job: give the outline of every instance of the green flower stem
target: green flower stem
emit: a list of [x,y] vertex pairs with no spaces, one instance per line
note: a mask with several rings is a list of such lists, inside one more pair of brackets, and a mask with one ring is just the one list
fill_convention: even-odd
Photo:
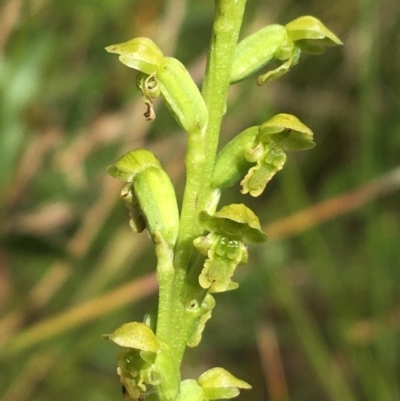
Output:
[[202,92],[209,114],[209,120],[206,134],[205,143],[206,165],[207,171],[203,173],[203,177],[208,179],[207,185],[206,198],[210,197],[210,179],[212,176],[218,144],[221,124],[222,119],[226,111],[226,104],[234,53],[237,42],[245,8],[246,0],[221,0],[217,2],[216,13],[205,79]]
[[[194,249],[193,240],[202,234],[203,230],[198,221],[198,215],[201,210],[205,209],[212,196],[211,183],[219,137],[221,122],[226,109],[226,104],[232,61],[242,21],[246,0],[217,0],[216,5],[216,11],[206,74],[203,90],[203,94],[209,114],[209,120],[206,132],[189,132],[188,147],[186,158],[187,178],[181,214],[179,235],[175,250],[175,277],[172,292],[172,300],[173,304],[170,317],[171,331],[170,344],[174,350],[178,363],[182,359],[187,341],[185,330],[182,330],[182,319],[184,312],[186,297],[185,285],[191,257]],[[159,314],[160,319],[165,318]]]
[[170,323],[169,316],[170,318],[173,304],[172,297],[172,287],[174,276],[173,255],[173,251],[167,246],[165,242],[163,242],[155,246],[157,261],[157,278],[159,285],[159,299],[157,317],[157,335],[159,339],[164,342],[169,343],[171,334],[170,329]]

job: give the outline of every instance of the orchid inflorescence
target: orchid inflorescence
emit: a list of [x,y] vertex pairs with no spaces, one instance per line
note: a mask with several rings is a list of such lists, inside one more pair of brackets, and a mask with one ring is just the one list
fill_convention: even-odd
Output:
[[[242,203],[226,205],[217,210],[222,190],[240,183],[241,192],[256,197],[262,194],[268,183],[286,162],[286,152],[310,149],[315,146],[312,131],[295,116],[283,113],[277,114],[259,125],[248,128],[238,134],[217,154],[209,143],[218,144],[220,122],[225,111],[227,89],[230,85],[248,78],[265,68],[274,60],[279,64],[258,77],[258,85],[280,78],[298,63],[303,53],[321,54],[326,46],[340,45],[341,41],[316,18],[309,16],[300,17],[284,25],[273,24],[264,28],[236,43],[246,0],[218,0],[208,65],[202,93],[183,64],[175,58],[165,56],[151,39],[140,37],[124,43],[107,47],[108,52],[118,54],[122,63],[138,72],[137,83],[146,107],[145,118],[153,121],[156,117],[152,100],[161,96],[172,115],[188,136],[188,149],[186,158],[187,181],[183,204],[180,212],[173,184],[156,156],[148,150],[139,148],[128,152],[107,169],[109,174],[126,183],[120,194],[129,209],[131,228],[138,233],[146,229],[154,245],[157,258],[156,272],[159,285],[158,307],[150,309],[143,322],[125,323],[106,338],[119,346],[118,371],[126,400],[191,401],[202,401],[232,398],[252,386],[219,367],[210,369],[195,379],[181,380],[180,365],[186,346],[195,347],[201,341],[202,333],[215,305],[214,294],[236,289],[240,285],[232,280],[236,267],[248,261],[247,243],[261,243],[267,238],[255,213]],[[221,98],[220,107],[211,107],[211,97]],[[201,174],[203,165],[207,167],[211,175]]]

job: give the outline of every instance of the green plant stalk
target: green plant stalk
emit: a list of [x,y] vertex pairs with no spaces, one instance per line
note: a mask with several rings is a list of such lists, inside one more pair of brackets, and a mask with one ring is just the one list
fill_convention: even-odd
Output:
[[[216,13],[205,79],[202,92],[209,114],[209,121],[205,140],[206,170],[202,176],[203,178],[211,177],[214,167],[220,132],[221,122],[227,107],[227,97],[230,81],[230,77],[233,61],[234,52],[238,39],[247,0],[228,1],[223,0],[217,2]],[[204,184],[204,189],[202,206],[206,206],[210,199],[213,191],[210,187],[210,179]]]
[[175,353],[177,360],[181,362],[186,346],[186,331],[182,331],[182,318],[184,314],[186,298],[185,286],[191,258],[193,251],[193,240],[202,234],[203,230],[198,221],[198,215],[200,211],[205,209],[213,191],[210,187],[217,149],[222,118],[225,113],[232,61],[242,21],[246,0],[217,0],[216,9],[210,49],[205,80],[203,90],[203,94],[209,114],[209,120],[206,132],[189,132],[187,153],[185,161],[187,170],[187,178],[181,213],[180,229],[175,250],[175,276],[173,284],[171,299],[173,304],[168,315],[158,314],[161,321],[168,320],[170,324],[170,331],[169,342]]
[[172,285],[174,277],[173,256],[173,251],[164,243],[156,245],[157,267],[156,272],[159,285],[159,295],[157,317],[157,335],[161,341],[168,343],[170,342],[170,322],[168,319],[172,312],[172,289],[173,289]]

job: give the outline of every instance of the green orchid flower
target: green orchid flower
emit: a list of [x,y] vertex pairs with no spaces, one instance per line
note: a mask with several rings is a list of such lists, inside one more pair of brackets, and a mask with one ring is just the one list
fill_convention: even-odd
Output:
[[248,172],[240,183],[242,187],[241,192],[244,194],[248,193],[252,196],[256,197],[262,194],[268,183],[278,171],[282,169],[286,161],[286,155],[283,150],[304,150],[313,148],[315,144],[313,141],[313,134],[311,130],[293,115],[281,113],[273,117],[259,127],[259,135],[256,140],[257,144],[253,146],[247,146],[244,152],[245,159],[251,163],[256,163]]
[[118,362],[118,373],[125,393],[125,397],[134,401],[139,401],[143,400],[146,394],[154,391],[160,401],[175,401],[179,393],[180,379],[179,365],[175,361],[174,354],[168,345],[158,340],[156,336],[150,328],[144,323],[134,322],[124,324],[112,333],[104,336],[107,339],[124,348],[117,354]]
[[200,212],[199,219],[204,229],[210,232],[208,235],[199,237],[194,240],[194,245],[198,251],[207,257],[202,271],[199,277],[199,283],[202,288],[207,289],[211,292],[222,292],[232,290],[237,288],[238,284],[230,280],[233,275],[235,270],[238,265],[247,263],[248,259],[248,252],[244,242],[262,242],[266,240],[266,235],[262,232],[258,217],[248,208],[242,204],[232,204],[223,208],[211,216],[207,211]]
[[165,242],[171,250],[176,242],[179,226],[179,214],[175,192],[173,185],[169,177],[154,154],[146,149],[136,149],[125,154],[115,163],[108,167],[107,171],[112,176],[116,178],[129,183],[122,191],[121,195],[125,201],[130,211],[131,222],[130,223],[134,231],[139,232],[143,231],[143,220],[151,237],[155,243]]
[[323,23],[316,18],[311,16],[303,16],[292,21],[284,26],[280,25],[270,25],[263,28],[244,39],[237,45],[230,80],[232,84],[242,80],[258,71],[274,59],[283,62],[277,67],[263,74],[258,77],[258,84],[261,85],[269,81],[275,80],[286,74],[291,68],[298,64],[302,53],[315,54],[315,55],[323,53],[324,47],[329,46],[341,45],[342,43]]
[[171,113],[179,124],[189,133],[203,133],[207,126],[208,120],[208,111],[200,92],[185,66],[177,59],[170,57],[164,57],[161,51],[154,42],[147,38],[136,38],[126,42],[115,45],[108,46],[106,50],[111,53],[119,54],[119,60],[127,66],[136,70],[140,73],[137,79],[137,84],[142,93],[142,97],[147,107],[147,111],[144,114],[147,120],[155,120],[155,113],[153,107],[153,99],[161,95]]

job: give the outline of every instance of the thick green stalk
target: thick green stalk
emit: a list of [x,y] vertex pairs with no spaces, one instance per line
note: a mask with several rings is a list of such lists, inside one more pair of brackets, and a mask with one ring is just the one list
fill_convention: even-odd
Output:
[[156,245],[157,265],[157,278],[159,285],[159,300],[157,316],[157,335],[160,340],[169,344],[171,335],[170,324],[170,318],[172,311],[173,304],[172,293],[173,286],[172,285],[174,276],[173,257],[173,251],[164,243]]
[[209,56],[203,92],[209,115],[209,120],[206,132],[195,132],[189,133],[186,160],[187,178],[181,214],[180,227],[177,244],[175,248],[175,276],[173,294],[173,300],[174,304],[172,312],[171,329],[173,333],[170,340],[179,361],[182,357],[186,346],[186,339],[182,329],[182,321],[186,299],[185,285],[191,257],[193,253],[193,240],[202,234],[203,230],[198,221],[198,213],[205,208],[212,193],[210,187],[219,137],[222,118],[225,113],[232,61],[244,11],[246,0],[217,0],[216,5],[216,10]]
[[206,134],[205,143],[206,148],[205,151],[207,162],[206,169],[210,174],[203,174],[210,182],[215,162],[215,158],[219,139],[221,123],[223,117],[226,111],[226,104],[233,58],[234,53],[237,42],[245,8],[246,0],[221,0],[217,2],[216,13],[205,79],[202,92],[209,114],[209,121]]

